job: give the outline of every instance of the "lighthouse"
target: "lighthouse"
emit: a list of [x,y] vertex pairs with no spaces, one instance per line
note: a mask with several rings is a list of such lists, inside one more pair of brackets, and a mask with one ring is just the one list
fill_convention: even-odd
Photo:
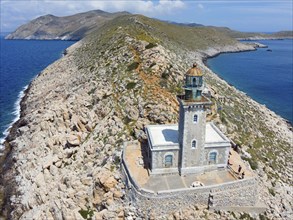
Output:
[[196,168],[204,165],[205,158],[203,158],[203,154],[205,142],[206,130],[206,109],[212,104],[210,100],[202,95],[202,91],[204,87],[203,82],[203,76],[202,71],[198,68],[196,64],[193,64],[193,67],[186,72],[185,77],[185,83],[184,90],[185,94],[177,97],[179,104],[179,119],[178,140],[180,149],[179,170],[181,174],[197,172]]

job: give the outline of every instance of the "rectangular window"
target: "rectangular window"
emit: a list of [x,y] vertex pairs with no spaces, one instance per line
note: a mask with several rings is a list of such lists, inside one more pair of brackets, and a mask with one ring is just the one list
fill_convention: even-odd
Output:
[[211,152],[209,155],[209,162],[212,163],[216,163],[217,157],[217,153],[215,152]]

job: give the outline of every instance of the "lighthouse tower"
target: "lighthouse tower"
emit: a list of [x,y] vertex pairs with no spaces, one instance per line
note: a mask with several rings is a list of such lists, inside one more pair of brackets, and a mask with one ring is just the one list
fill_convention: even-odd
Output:
[[179,170],[180,174],[198,173],[202,171],[200,167],[205,165],[206,158],[204,154],[206,125],[206,109],[212,104],[210,100],[202,95],[203,85],[203,75],[201,71],[194,63],[192,68],[188,70],[185,76],[185,87],[184,85],[185,94],[177,97],[180,107],[179,112],[179,116],[178,139],[180,151],[179,156]]

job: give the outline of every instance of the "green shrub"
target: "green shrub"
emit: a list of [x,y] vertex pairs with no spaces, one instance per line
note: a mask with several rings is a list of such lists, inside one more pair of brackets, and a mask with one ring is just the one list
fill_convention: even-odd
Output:
[[267,220],[268,219],[265,215],[261,214],[259,214],[259,216],[260,220]]
[[93,219],[92,218],[94,214],[93,210],[90,210],[89,208],[86,210],[81,209],[79,212],[82,217],[87,220]]
[[126,86],[126,87],[128,90],[133,89],[136,85],[136,83],[134,82],[129,82]]
[[148,43],[150,44],[146,45],[145,49],[150,49],[157,46],[157,44],[152,43]]
[[256,160],[252,158],[247,158],[245,157],[241,159],[248,161],[250,165],[250,167],[254,170],[256,170],[258,168],[258,164]]
[[166,71],[165,70],[162,74],[162,78],[167,79],[169,77],[169,73]]
[[123,118],[123,121],[125,125],[128,125],[132,120],[127,116]]
[[97,88],[92,88],[88,93],[88,95],[90,95],[94,93],[96,89]]
[[134,62],[128,66],[127,69],[129,71],[135,70],[139,65],[139,63],[138,62]]
[[116,166],[120,164],[121,160],[120,162],[120,157],[119,156],[115,156],[114,159],[114,163]]
[[248,213],[245,213],[241,214],[239,219],[243,219],[252,220],[255,218],[252,218]]

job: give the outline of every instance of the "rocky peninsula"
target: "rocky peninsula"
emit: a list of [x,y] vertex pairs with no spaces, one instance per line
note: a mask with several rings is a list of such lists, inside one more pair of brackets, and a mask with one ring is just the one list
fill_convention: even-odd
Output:
[[11,34],[7,35],[5,39],[14,39],[37,40],[79,40],[93,31],[96,30],[108,21],[114,18],[123,15],[130,13],[125,12],[121,12],[111,13],[100,10],[94,10],[86,12],[68,16],[60,17],[49,14],[47,15],[41,16],[33,20],[26,24],[22,25],[18,28]]
[[[128,15],[113,19],[97,30],[70,47],[64,57],[47,67],[31,82],[21,103],[21,118],[13,126],[5,142],[6,152],[1,172],[1,187],[4,197],[1,213],[9,219],[132,219],[252,219],[292,219],[292,127],[282,118],[221,79],[204,65],[203,60],[222,52],[236,52],[256,49],[253,45],[248,45],[238,42],[224,34],[204,27],[193,28],[176,26],[137,15]],[[164,215],[143,210],[133,204],[127,196],[127,191],[121,178],[120,159],[123,142],[137,139],[143,142],[146,138],[144,130],[145,125],[154,123],[158,124],[177,123],[178,118],[178,104],[175,95],[181,91],[181,84],[185,71],[194,62],[198,63],[203,71],[214,104],[211,109],[210,120],[214,121],[227,136],[237,144],[243,157],[251,168],[258,175],[260,199],[268,206],[266,212],[258,215],[241,212],[213,211],[194,204]],[[222,105],[222,111],[218,112],[218,105]]]

